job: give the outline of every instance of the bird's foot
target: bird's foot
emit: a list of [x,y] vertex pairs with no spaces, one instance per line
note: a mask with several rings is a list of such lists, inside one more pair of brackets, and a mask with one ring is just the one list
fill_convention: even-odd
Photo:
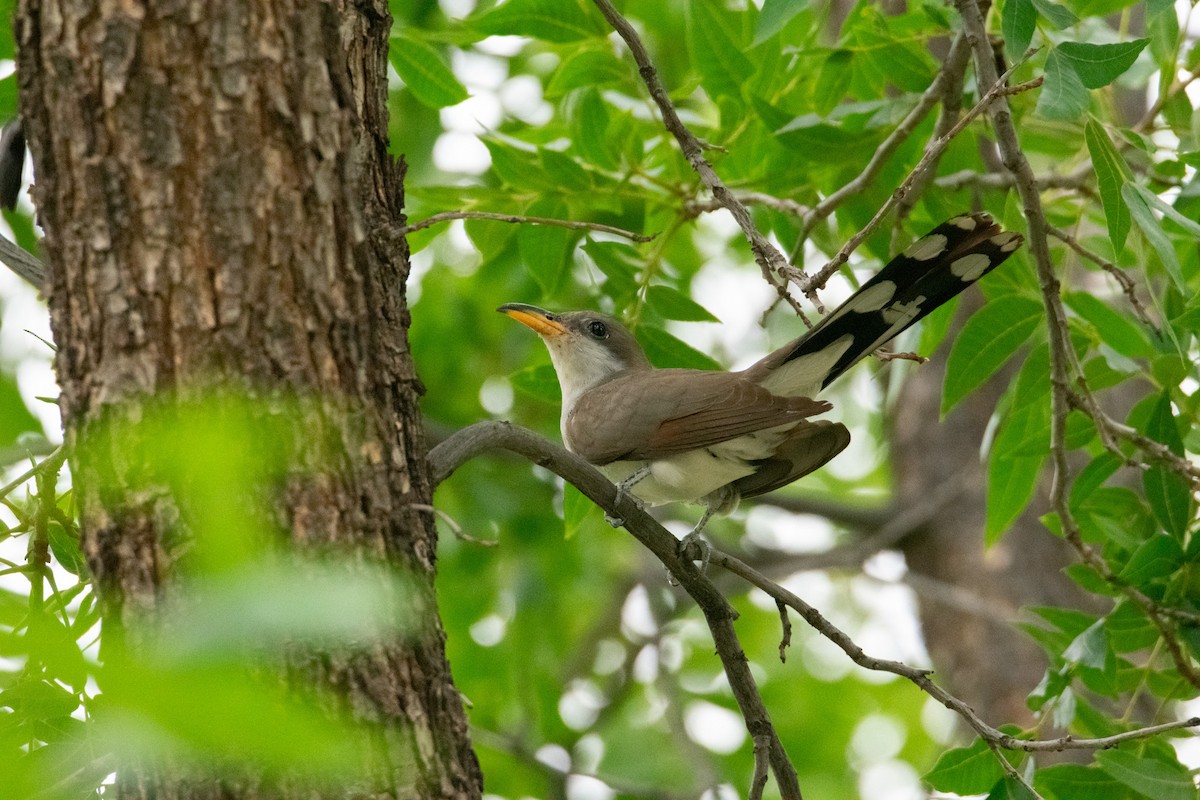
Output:
[[[644,507],[641,500],[632,494],[630,490],[634,485],[649,475],[651,471],[650,466],[646,465],[642,467],[625,479],[616,484],[616,492],[613,503],[614,507],[620,504],[623,498],[627,498],[634,503],[639,510]],[[613,513],[605,511],[605,520],[611,527],[616,528],[621,527],[624,523],[624,519]]]
[[712,546],[700,535],[703,526],[698,526],[680,540],[678,547],[678,553],[681,558],[699,562],[699,573],[704,574],[711,558]]

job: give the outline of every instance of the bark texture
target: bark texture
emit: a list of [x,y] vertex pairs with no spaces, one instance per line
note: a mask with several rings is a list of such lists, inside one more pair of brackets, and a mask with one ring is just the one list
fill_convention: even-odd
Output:
[[[399,567],[415,579],[413,618],[426,622],[413,637],[378,647],[369,655],[289,655],[290,679],[334,690],[358,718],[379,722],[394,734],[372,754],[373,786],[344,788],[331,797],[479,797],[482,785],[461,702],[450,677],[433,589],[435,537],[431,516],[417,506],[431,502],[416,404],[420,389],[407,348],[406,251],[371,234],[401,214],[403,167],[387,155],[386,52],[390,23],[385,0],[318,2],[295,0],[20,0],[16,18],[22,110],[37,175],[36,200],[50,275],[46,287],[56,341],[61,403],[89,561],[104,603],[106,635],[132,629],[160,606],[179,567],[170,539],[188,518],[170,489],[135,458],[139,421],[160,407],[177,408],[214,392],[251,398],[251,416],[288,422],[282,448],[290,469],[270,490],[258,488],[276,522],[300,545],[340,550]],[[253,780],[185,779],[168,768],[131,765],[118,772],[121,798],[262,797]],[[296,398],[301,411],[295,419],[277,412]]]

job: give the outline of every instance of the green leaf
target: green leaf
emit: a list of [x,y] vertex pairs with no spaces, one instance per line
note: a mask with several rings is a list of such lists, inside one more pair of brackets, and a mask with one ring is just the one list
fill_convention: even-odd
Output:
[[1050,444],[1049,365],[1049,346],[1044,343],[1034,348],[1026,359],[1009,394],[1009,409],[988,454],[987,514],[985,532],[987,544],[994,544],[1026,507],[1034,494]]
[[1034,332],[1042,316],[1042,305],[1037,301],[1018,295],[1008,295],[993,301],[972,316],[956,339],[948,358],[941,413],[945,415],[968,394],[980,386],[1013,356]]
[[1106,44],[1088,44],[1076,42],[1063,42],[1055,49],[1071,66],[1078,75],[1083,85],[1091,90],[1107,86],[1131,67],[1141,52],[1149,42],[1149,39],[1139,39],[1129,42]]
[[567,56],[553,74],[545,87],[545,96],[553,98],[575,89],[622,85],[629,79],[629,68],[620,62],[606,46],[604,49],[580,49]]
[[1098,669],[1103,669],[1108,658],[1109,652],[1106,631],[1103,624],[1103,620],[1098,620],[1082,632],[1077,635],[1063,651],[1063,657],[1068,663]]
[[509,375],[509,380],[515,389],[531,397],[557,406],[561,400],[561,389],[554,368],[549,364],[540,364],[519,370]]
[[[557,292],[566,276],[577,234],[570,229],[549,225],[521,224],[517,234],[518,248],[525,268],[538,284],[544,295],[550,296]],[[565,204],[553,199],[545,198],[532,204],[527,211],[529,216],[552,218],[566,218]]]
[[1145,15],[1146,19],[1145,31],[1151,39],[1150,48],[1156,62],[1162,70],[1167,71],[1174,69],[1179,39],[1179,21],[1173,0],[1147,0]]
[[81,550],[78,534],[66,529],[61,523],[51,520],[48,526],[48,532],[50,548],[55,558],[62,567],[74,575],[86,575],[87,571],[86,561]]
[[1158,255],[1164,268],[1182,294],[1189,295],[1182,273],[1181,266],[1173,245],[1159,221],[1154,215],[1145,197],[1136,184],[1126,182],[1121,189],[1121,196],[1125,201],[1135,222]]
[[1196,788],[1186,768],[1176,762],[1172,763],[1147,757],[1139,757],[1131,753],[1118,750],[1097,752],[1096,760],[1106,773],[1123,784],[1151,800],[1196,800]]
[[570,192],[589,192],[594,188],[592,181],[586,170],[572,157],[561,152],[547,148],[539,148],[539,157],[546,174],[563,190]]
[[1129,558],[1119,575],[1122,580],[1143,589],[1148,583],[1171,575],[1182,566],[1184,559],[1183,549],[1175,537],[1159,534],[1152,537],[1141,545]]
[[1048,0],[1033,0],[1033,4],[1041,15],[1057,30],[1061,30],[1076,24],[1079,20],[1072,12],[1063,6]]
[[608,109],[599,92],[594,88],[588,88],[579,93],[572,107],[571,121],[574,134],[572,142],[572,147],[589,162],[603,169],[615,169],[619,163],[619,151],[608,135],[610,123]]
[[1037,770],[1035,788],[1050,800],[1127,800],[1128,796],[1126,788],[1106,773],[1097,768],[1074,764],[1057,764]]
[[0,446],[12,445],[22,434],[41,430],[41,425],[25,405],[15,380],[10,373],[0,373]]
[[509,0],[504,4],[468,21],[474,29],[484,34],[529,36],[557,43],[567,43],[606,35],[609,30],[603,18],[590,7],[590,2],[586,7],[578,0]]
[[1062,121],[1072,121],[1077,119],[1087,110],[1090,98],[1088,92],[1075,70],[1060,53],[1057,47],[1050,52],[1045,65],[1045,79],[1036,108],[1036,113],[1044,119]]
[[1173,206],[1165,202],[1158,195],[1141,185],[1133,184],[1133,188],[1145,199],[1148,205],[1157,210],[1172,221],[1185,229],[1191,236],[1200,238],[1200,223],[1182,214]]
[[634,301],[639,290],[638,275],[643,265],[641,255],[635,248],[624,242],[598,241],[589,239],[581,247],[605,276],[603,287],[604,294],[613,299],[615,308],[625,308]]
[[1004,774],[1003,768],[986,743],[978,741],[969,747],[952,749],[941,756],[933,768],[924,776],[924,780],[933,788],[939,791],[965,795],[988,793]]
[[655,312],[666,319],[685,321],[720,322],[717,318],[702,306],[672,287],[664,285],[653,285],[648,289],[647,298],[648,302]]
[[720,369],[720,365],[712,358],[688,345],[661,328],[649,325],[644,325],[638,328],[638,336],[645,348],[647,356],[656,367],[677,367],[697,369]]
[[1070,292],[1063,295],[1064,302],[1074,311],[1094,326],[1105,344],[1122,355],[1131,358],[1146,358],[1154,356],[1157,352],[1148,334],[1142,326],[1091,294],[1080,292]]
[[822,64],[813,91],[813,101],[817,113],[823,116],[828,114],[843,101],[846,96],[853,74],[852,62],[853,54],[850,50],[840,49],[831,53]]
[[1120,468],[1121,462],[1113,453],[1105,452],[1095,458],[1078,473],[1072,485],[1069,498],[1070,508],[1073,512],[1077,511],[1080,505],[1087,500],[1089,496]]
[[424,42],[410,37],[393,38],[389,52],[393,66],[416,99],[423,104],[435,109],[455,105],[468,98],[468,92],[455,76],[439,50]]
[[1130,211],[1121,194],[1124,184],[1132,180],[1132,172],[1101,126],[1092,117],[1085,125],[1085,139],[1097,178],[1110,239],[1115,253],[1120,253],[1124,246],[1130,225]]
[[753,75],[754,67],[743,53],[743,47],[739,41],[739,32],[735,27],[733,21],[734,12],[727,11],[713,0],[695,0],[687,5],[689,12],[687,16],[689,53],[705,89],[716,99],[724,97],[741,99],[741,86]]
[[564,539],[571,539],[583,532],[590,530],[601,530],[600,524],[603,519],[603,511],[580,491],[569,483],[565,483],[563,501]]
[[1005,776],[992,790],[987,796],[986,800],[1036,800],[1035,796],[1027,787],[1010,776]]
[[809,4],[809,0],[765,0],[758,17],[755,34],[752,45],[756,47],[779,32],[797,15],[806,9]]
[[[1186,534],[1191,518],[1191,493],[1188,481],[1166,465],[1155,463],[1143,473],[1143,486],[1146,496],[1156,520],[1166,531],[1181,541]],[[1183,455],[1183,446],[1171,407],[1169,394],[1165,389],[1154,404],[1144,431],[1149,437],[1165,445],[1177,455]]]
[[1036,25],[1037,13],[1031,0],[1006,0],[1001,15],[1002,32],[1005,40],[1005,52],[1010,60],[1015,60],[1021,57],[1029,47]]

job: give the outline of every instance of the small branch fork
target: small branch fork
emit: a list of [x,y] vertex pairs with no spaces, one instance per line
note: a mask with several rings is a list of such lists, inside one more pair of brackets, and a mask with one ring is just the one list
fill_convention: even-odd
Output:
[[[768,764],[777,781],[782,798],[802,798],[795,771],[773,727],[732,624],[738,615],[710,580],[678,552],[678,540],[611,483],[588,462],[528,430],[502,421],[485,421],[468,427],[449,436],[429,453],[430,474],[435,487],[471,458],[492,450],[507,450],[551,471],[578,489],[609,515],[623,519],[625,528],[664,565],[674,580],[693,598],[704,614],[731,687],[755,746],[755,773],[751,786],[752,796],[760,796]],[[867,655],[854,641],[809,604],[733,556],[714,550],[710,561],[772,596],[785,620],[788,607],[796,612],[812,627],[843,650],[853,662],[867,669],[892,673],[906,679],[955,712],[992,747],[1025,752],[1104,749],[1170,731],[1200,726],[1200,717],[1152,726],[1097,739],[1079,739],[1069,736],[1046,740],[1022,740],[986,724],[971,708],[933,682],[929,671]],[[790,634],[790,625],[784,623],[784,636]],[[1009,772],[1017,780],[1024,781],[1019,774]]]

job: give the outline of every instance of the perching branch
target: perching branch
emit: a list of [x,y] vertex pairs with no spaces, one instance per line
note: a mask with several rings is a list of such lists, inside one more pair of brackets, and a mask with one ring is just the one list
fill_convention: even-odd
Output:
[[[712,583],[678,552],[678,540],[641,509],[628,495],[617,496],[616,488],[585,460],[523,428],[500,421],[478,423],[453,434],[429,453],[430,472],[435,487],[469,459],[495,448],[511,451],[555,473],[580,490],[608,514],[623,518],[625,528],[660,560],[674,578],[700,606],[710,626],[719,655],[752,737],[769,736],[770,765],[782,787],[781,768],[791,768],[767,714],[731,624],[736,614]],[[866,669],[887,672],[905,678],[963,718],[970,727],[994,747],[1017,751],[1099,750],[1173,730],[1200,726],[1200,718],[1147,727],[1097,739],[1079,739],[1069,736],[1048,740],[1020,739],[988,725],[968,705],[930,680],[930,671],[867,655],[854,641],[807,602],[733,556],[714,550],[709,560],[764,592],[779,604],[794,610],[812,627],[844,651],[853,662]],[[800,797],[791,772],[794,794],[780,788],[784,797]]]
[[435,487],[468,460],[490,449],[509,450],[561,476],[608,513],[624,520],[624,527],[664,565],[672,577],[696,602],[704,614],[730,685],[751,737],[766,736],[770,738],[769,761],[782,797],[788,800],[801,800],[802,796],[796,773],[771,722],[732,624],[737,614],[708,578],[699,572],[693,563],[678,552],[678,540],[648,514],[629,495],[618,495],[616,487],[583,458],[545,440],[528,430],[501,421],[480,422],[456,433],[431,450],[428,457],[431,479]]
[[0,236],[0,262],[40,291],[44,283],[46,275],[46,268],[43,262],[3,236]]
[[496,221],[517,224],[545,225],[577,230],[587,230],[612,234],[641,243],[652,241],[657,235],[644,235],[606,224],[519,215],[477,211],[449,211],[435,214],[418,222],[399,227],[393,233],[398,236],[421,230],[443,222],[472,219]]

